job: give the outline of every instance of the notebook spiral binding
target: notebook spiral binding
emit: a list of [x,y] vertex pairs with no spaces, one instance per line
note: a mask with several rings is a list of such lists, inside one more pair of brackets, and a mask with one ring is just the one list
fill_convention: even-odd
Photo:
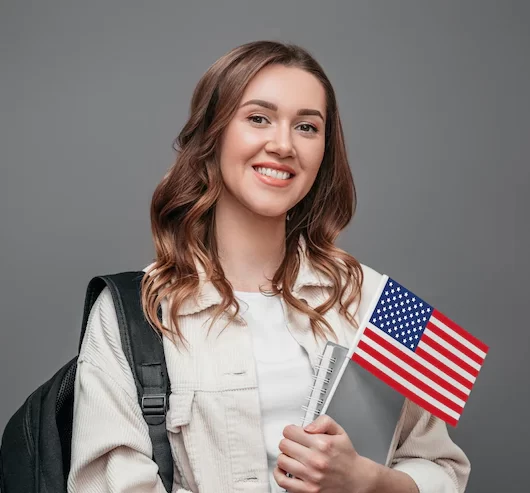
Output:
[[300,417],[302,425],[307,424],[315,419],[319,416],[325,400],[325,396],[328,391],[328,387],[331,381],[329,377],[334,371],[334,365],[337,361],[337,357],[330,357],[326,359],[326,363],[322,364],[324,357],[324,353],[316,357],[318,361],[314,368],[314,372],[312,376],[313,382],[312,386],[309,389],[309,394],[305,399],[309,404],[301,406],[305,416]]

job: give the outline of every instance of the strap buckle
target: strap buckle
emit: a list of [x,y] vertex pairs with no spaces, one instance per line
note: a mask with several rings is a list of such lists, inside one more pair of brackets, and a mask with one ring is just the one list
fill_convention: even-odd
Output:
[[164,394],[148,394],[142,396],[141,405],[142,411],[145,416],[165,416],[167,409],[167,396]]

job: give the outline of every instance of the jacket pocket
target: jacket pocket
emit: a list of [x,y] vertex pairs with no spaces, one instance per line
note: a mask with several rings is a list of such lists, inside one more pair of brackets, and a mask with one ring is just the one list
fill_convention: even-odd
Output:
[[197,481],[197,465],[195,454],[190,439],[190,434],[189,430],[192,414],[192,410],[194,395],[194,391],[178,391],[170,393],[169,402],[169,409],[166,418],[166,427],[168,431],[168,436],[174,460],[178,469],[183,487],[194,492],[198,492]]

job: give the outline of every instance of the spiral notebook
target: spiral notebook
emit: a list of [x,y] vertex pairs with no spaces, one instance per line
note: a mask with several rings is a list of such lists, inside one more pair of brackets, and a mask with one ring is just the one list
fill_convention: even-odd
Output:
[[305,426],[316,419],[321,413],[329,415],[345,430],[358,453],[381,464],[386,463],[395,429],[404,406],[405,398],[398,392],[351,360],[350,359],[331,397],[330,392],[348,353],[348,348],[328,341],[323,351],[313,377],[315,382],[311,388],[307,406],[302,408],[306,412],[301,426]]

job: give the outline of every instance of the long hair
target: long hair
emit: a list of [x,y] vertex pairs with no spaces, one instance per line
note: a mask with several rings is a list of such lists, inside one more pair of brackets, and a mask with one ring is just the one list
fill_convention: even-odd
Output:
[[[215,206],[223,188],[223,184],[218,157],[218,149],[222,134],[235,113],[247,84],[263,67],[273,64],[299,68],[311,73],[320,81],[326,92],[326,108],[325,149],[322,163],[314,183],[307,195],[288,212],[289,219],[286,223],[285,255],[272,280],[272,293],[282,295],[286,303],[309,316],[314,335],[325,336],[326,329],[335,337],[334,331],[323,315],[339,301],[339,313],[355,326],[354,316],[347,310],[360,294],[363,278],[361,266],[355,258],[333,244],[352,218],[356,205],[355,187],[348,161],[334,89],[319,63],[305,50],[295,45],[269,41],[256,41],[239,46],[220,58],[210,67],[197,84],[192,98],[189,119],[175,141],[176,161],[154,191],[151,206],[151,227],[157,258],[142,281],[142,303],[145,314],[152,325],[175,342],[175,336],[184,341],[178,322],[179,309],[185,301],[198,293],[200,280],[196,262],[200,262],[206,276],[223,298],[213,315],[212,323],[225,312],[231,311],[230,323],[238,315],[239,307],[231,285],[224,275],[219,258],[214,230]],[[291,290],[298,274],[301,259],[300,238],[305,240],[307,257],[313,268],[334,281],[329,298],[321,306],[311,307],[294,296]],[[157,313],[165,297],[169,301],[171,328],[166,328],[158,318]]]

